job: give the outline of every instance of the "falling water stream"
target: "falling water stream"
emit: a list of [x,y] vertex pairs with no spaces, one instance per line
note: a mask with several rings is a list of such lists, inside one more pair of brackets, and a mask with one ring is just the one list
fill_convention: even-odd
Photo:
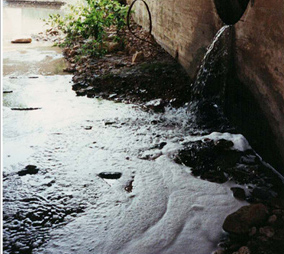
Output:
[[[191,136],[187,121],[192,117],[185,109],[167,109],[164,114],[143,112],[136,106],[96,99],[77,97],[71,89],[71,76],[61,72],[64,61],[60,51],[49,43],[33,42],[29,45],[10,45],[10,27],[28,24],[42,25],[38,17],[29,14],[40,12],[45,15],[51,11],[43,8],[4,6],[4,53],[3,57],[4,67],[3,90],[11,92],[3,94],[3,243],[4,253],[90,253],[103,254],[134,253],[138,254],[171,253],[181,254],[190,253],[207,254],[215,250],[222,233],[222,224],[225,216],[246,203],[233,198],[230,188],[235,183],[218,184],[202,180],[191,175],[188,167],[175,163],[173,158],[185,142],[210,139],[215,140],[225,139],[233,141],[233,150],[244,151],[250,147],[243,135],[224,133],[214,133],[209,136]],[[119,172],[122,176],[117,180],[107,181],[97,176],[103,172]],[[18,111],[11,108],[36,108],[37,110]],[[38,172],[30,173],[31,166],[35,166]],[[23,29],[29,33],[29,26]],[[21,36],[15,32],[12,36]]]

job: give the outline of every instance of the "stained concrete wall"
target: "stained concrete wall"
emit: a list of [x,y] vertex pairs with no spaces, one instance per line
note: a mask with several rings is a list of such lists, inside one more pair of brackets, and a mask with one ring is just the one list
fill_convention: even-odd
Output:
[[[192,78],[194,77],[207,48],[217,31],[222,27],[222,23],[215,10],[213,1],[209,0],[146,0],[147,3],[151,12],[153,29],[152,33],[156,40],[161,45],[174,57],[178,57],[179,62],[182,64]],[[134,4],[135,18],[137,22],[147,29],[149,26],[149,20],[145,5],[140,0]],[[133,0],[128,0],[129,4]]]
[[[275,0],[271,1],[263,0],[255,0],[250,2],[244,14],[239,22],[235,26],[235,31],[236,35],[234,52],[238,77],[249,89],[258,102],[267,119],[282,157],[282,162],[284,163],[284,60],[284,4],[283,0]],[[172,56],[177,57],[179,61],[184,67],[193,79],[196,74],[197,70],[206,50],[218,29],[222,26],[222,22],[219,17],[215,8],[213,0],[145,0],[148,4],[152,15],[153,25],[153,34],[159,44],[163,46]],[[145,6],[140,0],[135,4],[136,8],[135,17],[138,22],[146,28],[148,27],[148,17]]]
[[[253,93],[266,117],[271,127],[271,130],[274,135],[276,144],[279,148],[282,158],[284,158],[284,4],[283,0],[275,0],[271,1],[261,0],[255,0],[253,6],[249,5],[240,22],[235,25],[236,36],[235,47],[235,52],[238,77]],[[263,146],[267,145],[263,142]]]

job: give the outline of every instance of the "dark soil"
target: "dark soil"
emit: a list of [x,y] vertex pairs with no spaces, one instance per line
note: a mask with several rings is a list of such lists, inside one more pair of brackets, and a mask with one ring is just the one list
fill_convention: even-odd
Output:
[[[131,34],[127,32],[127,42],[124,47],[120,48],[114,47],[113,52],[101,58],[82,57],[76,62],[76,56],[79,54],[80,48],[75,46],[73,49],[65,49],[64,54],[70,64],[66,71],[74,74],[73,81],[74,83],[73,88],[78,96],[98,97],[127,103],[143,103],[155,99],[162,99],[164,105],[171,104],[176,107],[180,106],[189,100],[190,94],[190,86],[191,80],[183,68],[167,53],[144,31],[140,27],[136,27],[135,32],[142,38],[151,42],[149,43],[139,40]],[[135,59],[135,53],[139,56]]]

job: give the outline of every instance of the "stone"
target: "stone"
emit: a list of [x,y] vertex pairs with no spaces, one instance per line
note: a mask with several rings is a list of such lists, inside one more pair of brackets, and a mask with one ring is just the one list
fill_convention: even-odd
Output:
[[278,217],[274,214],[270,216],[268,220],[269,225],[270,224],[274,224],[276,222],[277,218]]
[[259,229],[259,233],[266,236],[266,237],[270,238],[274,236],[275,232],[273,228],[269,226],[265,226],[267,227],[263,227]]
[[257,231],[256,227],[253,227],[250,229],[249,236],[251,236],[255,235]]
[[250,254],[251,253],[248,247],[247,246],[243,246],[238,250],[238,254]]
[[164,112],[165,102],[161,99],[154,99],[156,100],[152,100],[146,103],[145,106],[149,109],[153,110],[155,112]]
[[144,60],[144,55],[142,51],[137,52],[139,51],[137,51],[132,57],[132,63],[136,63],[141,61]]
[[122,173],[120,172],[102,172],[98,174],[99,177],[105,179],[119,179],[122,175]]
[[233,195],[236,199],[245,200],[246,196],[244,189],[237,187],[232,187],[231,189],[233,193]]
[[32,39],[30,38],[19,38],[21,39],[16,39],[11,41],[11,43],[31,43],[32,41]]
[[125,191],[130,192],[128,193],[132,192],[133,188],[133,184],[134,180],[129,180],[131,181],[128,181],[125,187]]
[[29,111],[42,109],[40,108],[11,108],[11,110],[16,111]]
[[29,174],[37,174],[39,172],[39,168],[38,170],[37,166],[33,165],[27,165],[25,168],[19,171],[18,170],[18,175],[21,176],[23,176]]
[[76,93],[77,96],[85,96],[87,93],[86,89],[82,89],[84,88],[77,90]]
[[232,141],[223,139],[220,139],[215,142],[213,143],[218,147],[224,149],[228,149],[234,146],[234,143]]
[[264,187],[260,188],[262,187],[258,187],[254,188],[252,192],[252,196],[258,199],[262,200],[266,200],[271,198],[272,196],[273,198],[273,193],[272,193],[266,188]]
[[240,235],[243,234],[248,234],[251,227],[256,226],[257,226],[262,223],[266,220],[268,216],[268,212],[267,208],[264,204],[260,203],[241,207],[240,209],[233,213],[227,216],[223,224],[223,229],[227,232]]
[[207,181],[219,183],[223,183],[227,181],[227,179],[223,172],[212,172],[208,171],[203,173],[202,173],[200,177],[201,177],[201,179],[207,180]]

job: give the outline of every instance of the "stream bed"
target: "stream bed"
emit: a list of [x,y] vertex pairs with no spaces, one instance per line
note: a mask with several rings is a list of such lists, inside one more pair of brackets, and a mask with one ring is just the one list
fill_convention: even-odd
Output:
[[[193,176],[189,167],[174,161],[175,156],[186,142],[225,139],[233,142],[232,149],[243,151],[250,148],[246,140],[242,135],[225,133],[214,133],[209,136],[191,136],[188,123],[191,116],[186,109],[166,109],[165,113],[154,113],[142,111],[138,106],[93,98],[77,97],[72,89],[72,76],[62,72],[64,61],[59,49],[52,46],[50,42],[35,42],[23,45],[10,44],[11,36],[21,36],[23,31],[31,33],[40,31],[43,22],[38,18],[50,13],[50,9],[31,7],[18,7],[4,6],[3,79],[3,159],[3,243],[4,253],[85,253],[107,254],[128,253],[143,254],[168,253],[183,254],[190,253],[207,254],[214,251],[223,234],[222,225],[226,216],[246,203],[233,197],[230,187],[238,185],[230,181],[223,184],[212,183]],[[10,28],[19,26],[23,27],[18,31]],[[36,27],[29,25],[37,23]]]

